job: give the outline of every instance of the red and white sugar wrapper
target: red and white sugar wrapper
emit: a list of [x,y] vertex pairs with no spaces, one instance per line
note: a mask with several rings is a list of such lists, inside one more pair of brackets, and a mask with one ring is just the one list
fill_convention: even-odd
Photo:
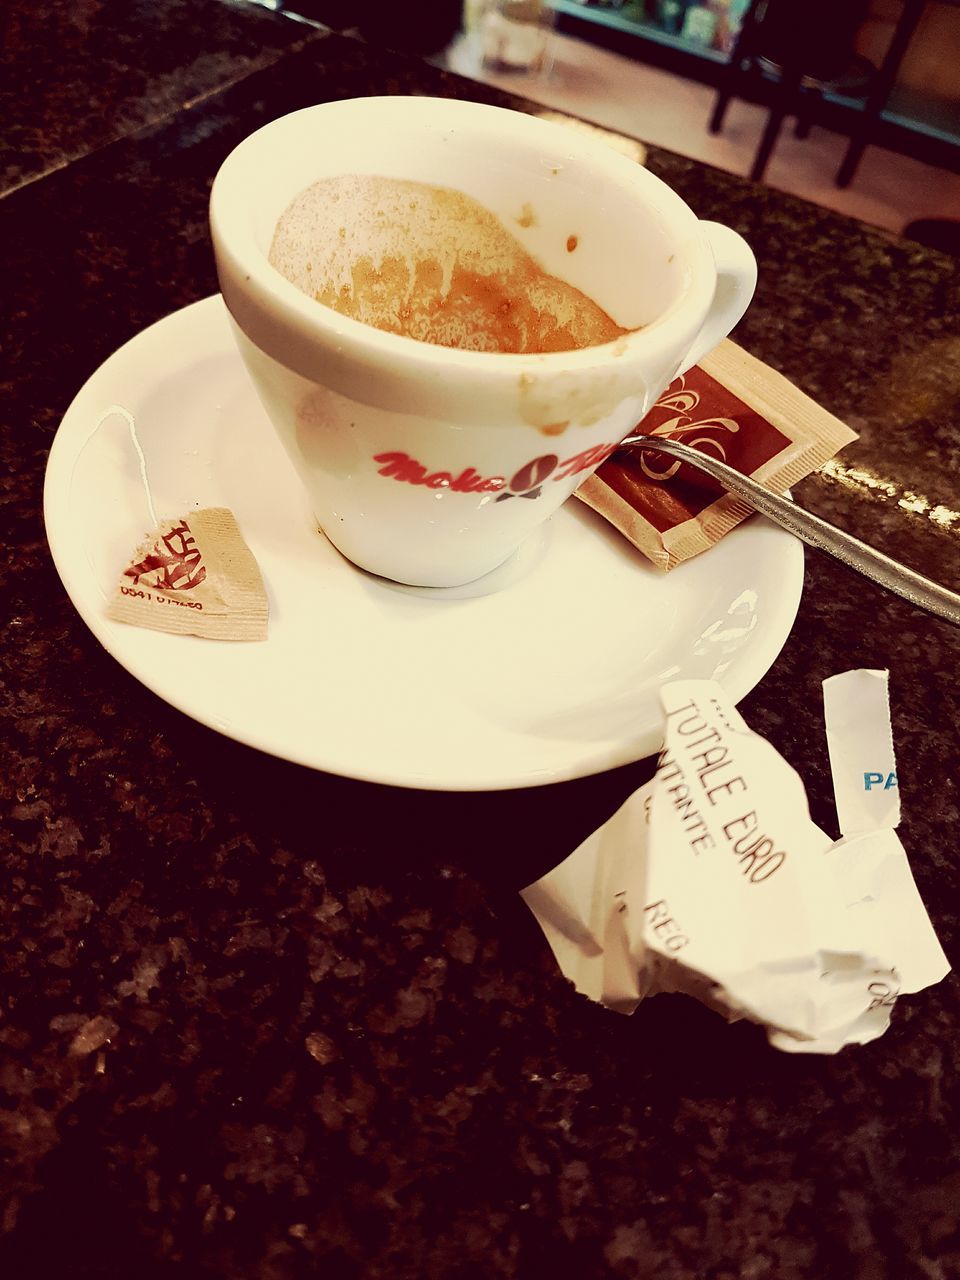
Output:
[[868,1042],[884,1032],[898,995],[936,983],[949,969],[913,881],[904,851],[891,827],[882,827],[834,842],[812,822],[802,780],[767,741],[752,731],[715,681],[679,681],[664,686],[665,745],[655,776],[564,861],[521,894],[544,930],[562,971],[584,995],[627,1014],[646,997],[663,991],[689,993],[732,1020],[747,1018],[764,1026],[772,1045],[788,1051],[834,1053],[847,1044]]

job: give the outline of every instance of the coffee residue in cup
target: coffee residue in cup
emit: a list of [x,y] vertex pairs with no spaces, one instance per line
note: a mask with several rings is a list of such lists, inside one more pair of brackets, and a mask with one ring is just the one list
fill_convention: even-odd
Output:
[[379,329],[447,347],[505,353],[542,353],[572,350],[607,343],[626,333],[596,302],[571,285],[545,271],[491,211],[460,191],[410,181],[370,176],[347,175],[320,180],[295,197],[278,221],[269,254],[270,263],[302,292],[338,312]]

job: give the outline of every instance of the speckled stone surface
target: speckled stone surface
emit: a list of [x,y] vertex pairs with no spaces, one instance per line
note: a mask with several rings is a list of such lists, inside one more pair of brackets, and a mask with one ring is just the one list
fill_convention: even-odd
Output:
[[0,196],[102,145],[170,115],[324,33],[310,26],[290,21],[244,0],[50,0],[39,5],[16,0],[4,6],[0,51]]
[[[648,764],[540,792],[464,796],[411,793],[305,772],[219,738],[157,700],[108,658],[73,612],[46,552],[40,508],[44,460],[61,414],[82,382],[117,345],[152,321],[216,288],[205,223],[209,182],[226,151],[262,121],[320,98],[413,91],[503,99],[418,64],[331,36],[161,122],[24,187],[0,204],[0,270],[5,286],[3,431],[0,435],[0,628],[0,1275],[16,1280],[56,1274],[90,1280],[168,1277],[482,1278],[557,1275],[713,1280],[949,1280],[960,1273],[960,1007],[956,978],[898,1004],[892,1029],[877,1043],[827,1059],[778,1056],[754,1027],[727,1024],[689,1000],[660,997],[625,1019],[578,998],[561,978],[515,890],[564,856],[648,774]],[[801,500],[956,586],[959,536],[901,503],[959,510],[960,264],[679,158],[655,152],[649,162],[705,216],[722,218],[748,235],[760,259],[761,285],[739,339],[862,431],[846,460],[893,486],[894,492],[818,478],[799,486]],[[890,666],[904,805],[902,835],[947,954],[958,959],[958,633],[812,555],[799,620],[778,662],[741,708],[804,775],[815,820],[834,831],[818,682],[850,666]]]

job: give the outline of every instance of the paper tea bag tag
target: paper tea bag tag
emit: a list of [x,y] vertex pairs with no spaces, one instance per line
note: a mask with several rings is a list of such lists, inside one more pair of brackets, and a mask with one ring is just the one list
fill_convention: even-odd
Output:
[[267,635],[268,603],[258,564],[243,538],[232,512],[225,508],[205,508],[177,518],[164,520],[137,548],[123,572],[107,611],[111,619],[154,630],[223,640],[264,640]]

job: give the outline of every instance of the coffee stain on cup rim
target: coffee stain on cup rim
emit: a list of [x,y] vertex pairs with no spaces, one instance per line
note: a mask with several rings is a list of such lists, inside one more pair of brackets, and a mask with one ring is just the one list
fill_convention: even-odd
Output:
[[536,375],[525,372],[518,376],[519,415],[524,422],[546,437],[560,436],[570,427],[589,427],[595,425],[610,414],[616,406],[616,380],[608,378],[593,378],[589,385],[569,384],[549,390]]

